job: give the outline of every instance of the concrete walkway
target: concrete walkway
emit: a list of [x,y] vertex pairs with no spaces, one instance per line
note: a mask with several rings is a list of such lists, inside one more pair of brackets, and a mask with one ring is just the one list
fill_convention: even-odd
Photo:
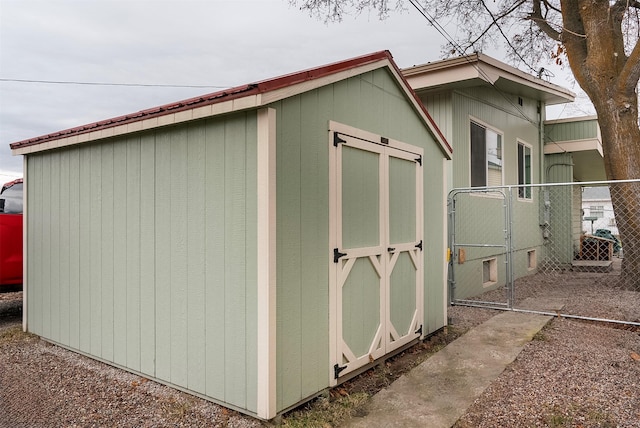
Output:
[[[520,353],[527,342],[551,320],[551,316],[514,312],[503,312],[466,333],[373,397],[366,416],[352,419],[346,426],[351,427],[426,427],[430,428],[450,427],[464,414],[466,410]],[[528,307],[555,312],[563,307],[563,301],[546,299],[543,301],[530,301]]]

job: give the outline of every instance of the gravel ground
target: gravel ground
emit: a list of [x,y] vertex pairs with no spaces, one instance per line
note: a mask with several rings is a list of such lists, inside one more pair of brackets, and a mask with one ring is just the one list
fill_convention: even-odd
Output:
[[625,330],[602,324],[555,318],[525,348],[515,361],[503,373],[474,403],[457,423],[454,428],[512,427],[640,427],[640,329]]
[[36,336],[22,333],[20,307],[22,293],[0,293],[0,428],[82,427],[261,427],[260,423],[254,419],[176,390],[42,341]]
[[[34,336],[21,333],[21,293],[1,293],[0,298],[0,427],[91,427],[95,426],[142,427],[188,426],[229,427],[257,427],[262,425],[254,419],[47,343]],[[487,427],[640,427],[640,328],[556,318],[523,350],[516,360],[476,401],[456,424],[456,428]],[[451,324],[458,329],[469,329],[498,313],[491,310],[456,306],[449,309]],[[602,281],[583,282],[581,293],[574,294],[570,304],[575,306],[586,304],[579,299],[591,299],[597,294]],[[616,301],[615,310],[637,315],[636,295],[624,302]]]

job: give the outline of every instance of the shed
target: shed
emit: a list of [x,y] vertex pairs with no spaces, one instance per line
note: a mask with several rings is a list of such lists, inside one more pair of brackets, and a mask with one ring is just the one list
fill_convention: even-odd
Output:
[[389,52],[384,51],[11,144],[13,154],[24,155],[26,193],[25,329],[59,345],[257,417],[268,420],[354,375],[379,359],[426,336],[446,325],[445,163],[452,150],[399,71]]

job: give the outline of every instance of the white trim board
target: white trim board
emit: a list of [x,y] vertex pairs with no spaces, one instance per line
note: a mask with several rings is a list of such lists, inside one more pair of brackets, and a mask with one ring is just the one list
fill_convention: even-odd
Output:
[[257,416],[268,421],[276,416],[276,345],[276,304],[276,141],[276,111],[271,108],[258,110],[257,143],[257,279],[257,384]]

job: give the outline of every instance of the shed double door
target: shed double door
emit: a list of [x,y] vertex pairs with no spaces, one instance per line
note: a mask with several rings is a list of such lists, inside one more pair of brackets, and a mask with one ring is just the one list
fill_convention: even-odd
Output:
[[422,157],[420,148],[401,144],[402,149],[389,146],[388,139],[378,143],[335,133],[331,173],[335,175],[332,180],[331,209],[333,216],[333,238],[331,284],[332,311],[331,315],[332,338],[335,342],[332,348],[332,384],[337,384],[343,376],[422,336],[423,302],[423,246]]

